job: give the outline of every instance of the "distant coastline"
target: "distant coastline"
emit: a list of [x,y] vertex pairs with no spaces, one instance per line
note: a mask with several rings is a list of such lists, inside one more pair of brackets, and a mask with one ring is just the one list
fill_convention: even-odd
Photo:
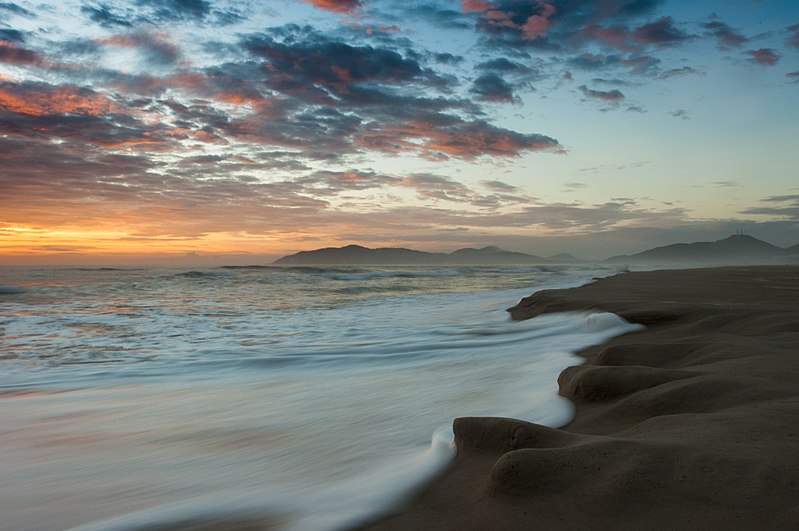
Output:
[[[300,252],[277,259],[271,264],[279,266],[366,265],[529,265],[585,263],[589,261],[564,253],[546,257],[504,250],[494,246],[479,248],[464,248],[448,253],[427,252],[399,247],[381,248],[369,248],[358,245],[349,245],[342,247],[330,247]],[[738,234],[712,242],[677,243],[650,249],[631,255],[618,255],[596,263],[655,266],[662,265],[766,265],[799,263],[799,244],[785,248],[778,247],[748,235]]]
[[564,253],[548,258],[517,252],[506,251],[494,246],[479,248],[463,248],[450,253],[434,253],[402,248],[380,248],[372,249],[357,245],[349,245],[337,248],[331,247],[308,251],[304,251],[277,259],[272,265],[447,265],[508,265],[531,264],[552,264],[556,263],[569,264],[585,262],[580,259]]

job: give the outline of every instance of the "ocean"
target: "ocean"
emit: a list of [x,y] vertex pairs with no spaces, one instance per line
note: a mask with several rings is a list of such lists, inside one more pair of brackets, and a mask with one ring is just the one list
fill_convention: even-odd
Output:
[[581,266],[498,267],[360,267],[322,268],[224,267],[209,269],[3,269],[0,276],[0,529],[181,529],[199,524],[212,528],[256,522],[282,529],[344,529],[391,508],[414,488],[441,470],[455,456],[450,423],[458,416],[508,416],[559,427],[573,415],[570,403],[557,395],[556,375],[567,366],[581,362],[574,352],[635,328],[614,315],[594,313],[552,314],[521,322],[511,321],[505,309],[537,290],[579,285],[614,272],[613,267]]

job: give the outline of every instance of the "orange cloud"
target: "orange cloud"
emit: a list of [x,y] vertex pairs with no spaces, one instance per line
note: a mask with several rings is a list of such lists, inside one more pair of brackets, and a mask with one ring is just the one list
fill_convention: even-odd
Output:
[[362,4],[362,0],[305,0],[306,2],[311,4],[318,8],[329,11],[344,13],[350,13],[358,9]]
[[15,93],[6,89],[6,87],[0,86],[0,109],[16,113],[32,116],[46,116],[56,114],[75,114],[97,116],[120,111],[119,107],[106,96],[91,90],[71,86],[63,85],[55,88],[43,88],[37,92]]

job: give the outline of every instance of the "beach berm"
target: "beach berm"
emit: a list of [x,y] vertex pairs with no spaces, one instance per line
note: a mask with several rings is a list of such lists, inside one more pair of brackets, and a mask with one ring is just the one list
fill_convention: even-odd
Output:
[[395,514],[367,527],[381,530],[668,529],[799,529],[799,266],[692,269],[621,273],[575,289],[539,291],[509,310],[514,319],[527,319],[543,313],[585,310],[610,311],[647,327],[584,351],[585,365],[565,369],[559,377],[560,392],[576,404],[575,420],[558,430],[518,420],[501,418],[460,418],[453,421],[458,454],[449,471],[423,489]]

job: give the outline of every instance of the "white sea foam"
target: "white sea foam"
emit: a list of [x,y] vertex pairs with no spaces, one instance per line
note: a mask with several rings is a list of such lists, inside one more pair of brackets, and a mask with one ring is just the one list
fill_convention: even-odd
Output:
[[[597,274],[596,270],[541,271],[533,268],[477,269],[452,278],[418,275],[414,289],[402,296],[338,294],[342,282],[319,272],[253,268],[223,270],[230,275],[218,282],[168,271],[115,271],[31,272],[25,284],[42,286],[19,298],[11,298],[1,323],[5,338],[0,347],[0,401],[0,449],[7,458],[0,463],[0,512],[9,528],[51,528],[85,524],[87,529],[129,529],[249,519],[274,521],[296,529],[336,529],[383,511],[443,466],[452,455],[451,420],[459,415],[511,415],[555,427],[568,421],[573,411],[569,402],[557,395],[556,377],[563,367],[580,361],[570,353],[634,328],[610,314],[545,315],[523,322],[511,322],[504,309],[535,289],[580,283]],[[375,276],[365,285],[410,281],[396,276]]]

